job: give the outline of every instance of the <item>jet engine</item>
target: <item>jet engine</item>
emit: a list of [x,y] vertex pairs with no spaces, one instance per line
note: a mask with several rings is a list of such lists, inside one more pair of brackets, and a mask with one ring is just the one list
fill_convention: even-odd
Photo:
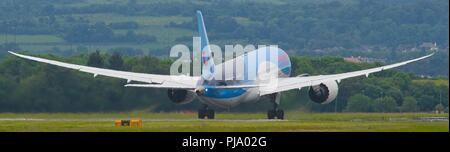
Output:
[[171,101],[178,104],[184,104],[189,103],[193,101],[195,97],[195,93],[191,91],[179,89],[168,89],[168,96]]
[[311,100],[317,103],[322,104],[327,104],[333,101],[336,97],[338,93],[338,85],[336,81],[328,81],[330,82],[325,82],[318,85],[312,86],[309,89],[309,93],[308,93]]

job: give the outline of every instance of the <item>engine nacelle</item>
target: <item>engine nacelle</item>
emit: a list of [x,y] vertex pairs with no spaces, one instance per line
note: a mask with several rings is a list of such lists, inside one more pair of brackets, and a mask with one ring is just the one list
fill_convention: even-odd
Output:
[[193,101],[195,97],[195,93],[191,91],[179,89],[168,89],[168,96],[171,101],[178,104],[184,104],[189,103]]
[[308,93],[311,100],[317,103],[323,104],[327,104],[331,102],[337,97],[338,91],[338,85],[336,81],[328,81],[330,82],[325,82],[315,86],[311,86],[309,89],[309,93]]

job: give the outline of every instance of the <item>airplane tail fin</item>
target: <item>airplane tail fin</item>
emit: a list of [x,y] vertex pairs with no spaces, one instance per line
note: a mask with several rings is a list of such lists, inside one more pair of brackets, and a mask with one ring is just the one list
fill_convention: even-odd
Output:
[[211,50],[209,46],[209,41],[207,35],[206,30],[201,11],[197,11],[198,33],[199,31],[200,39],[201,59],[202,71],[202,77],[207,80],[211,80],[214,76],[214,70],[215,65],[214,64],[213,55]]

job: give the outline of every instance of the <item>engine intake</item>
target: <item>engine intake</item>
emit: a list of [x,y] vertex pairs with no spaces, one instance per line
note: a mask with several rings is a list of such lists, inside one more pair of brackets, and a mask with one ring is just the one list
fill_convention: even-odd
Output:
[[178,104],[184,104],[189,103],[193,101],[195,97],[195,93],[191,91],[179,89],[168,89],[168,96],[171,101]]
[[320,84],[315,86],[311,86],[309,89],[309,93],[308,93],[311,100],[317,103],[323,104],[327,104],[333,101],[336,97],[338,93],[338,86],[336,82],[335,81],[332,81],[323,83]]

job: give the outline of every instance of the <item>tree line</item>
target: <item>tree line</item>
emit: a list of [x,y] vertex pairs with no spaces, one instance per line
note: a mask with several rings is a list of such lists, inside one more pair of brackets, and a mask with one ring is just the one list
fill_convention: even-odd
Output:
[[[185,27],[190,30],[195,30],[195,11],[201,8],[205,16],[212,37],[222,39],[233,39],[252,38],[251,41],[267,41],[271,43],[279,44],[284,48],[300,51],[332,47],[357,48],[368,46],[395,47],[399,45],[419,45],[423,42],[436,42],[443,47],[448,46],[448,17],[448,1],[436,0],[401,0],[397,1],[383,0],[376,1],[368,0],[322,1],[287,1],[281,4],[246,1],[230,1],[226,0],[197,2],[164,2],[142,3],[132,0],[127,3],[110,3],[79,6],[63,5],[77,3],[70,1],[39,0],[31,2],[27,0],[1,1],[0,33],[14,32],[26,34],[39,33],[48,33],[67,36],[67,32],[80,32],[84,30],[75,30],[78,25],[87,22],[91,25],[97,24],[82,19],[77,21],[71,15],[80,14],[109,13],[130,16],[191,16],[193,20],[176,27]],[[135,23],[126,22],[111,25],[112,28],[127,28],[132,29],[140,26]],[[68,20],[62,21],[57,19],[56,16],[68,16]],[[237,21],[239,17],[243,18],[247,21]],[[85,39],[96,43],[96,39]]]
[[[58,67],[26,60],[9,55],[0,64],[0,112],[108,112],[138,110],[145,110],[155,112],[189,110],[197,110],[201,105],[196,101],[188,104],[180,105],[173,103],[167,98],[165,89],[134,88],[125,88],[126,80],[98,76],[95,79],[92,75]],[[283,92],[281,102],[281,107],[287,110],[299,110],[317,112],[428,112],[436,110],[448,111],[448,78],[444,84],[426,83],[417,83],[421,78],[414,75],[396,70],[388,70],[383,72],[371,75],[367,78],[361,77],[344,80],[339,84],[339,93],[336,101],[326,105],[317,104],[309,100],[307,92],[308,88]],[[162,74],[168,74],[173,59],[164,59],[151,56],[126,56],[119,53],[108,54],[97,51],[89,54],[81,54],[64,58],[51,55],[38,55],[42,57],[78,64],[128,71]],[[345,72],[369,68],[382,65],[379,63],[352,63],[336,57],[323,57],[291,56],[293,76],[305,73],[313,75]],[[271,107],[271,103],[264,101],[244,104],[228,109],[232,111],[244,112],[255,111],[264,112]]]

